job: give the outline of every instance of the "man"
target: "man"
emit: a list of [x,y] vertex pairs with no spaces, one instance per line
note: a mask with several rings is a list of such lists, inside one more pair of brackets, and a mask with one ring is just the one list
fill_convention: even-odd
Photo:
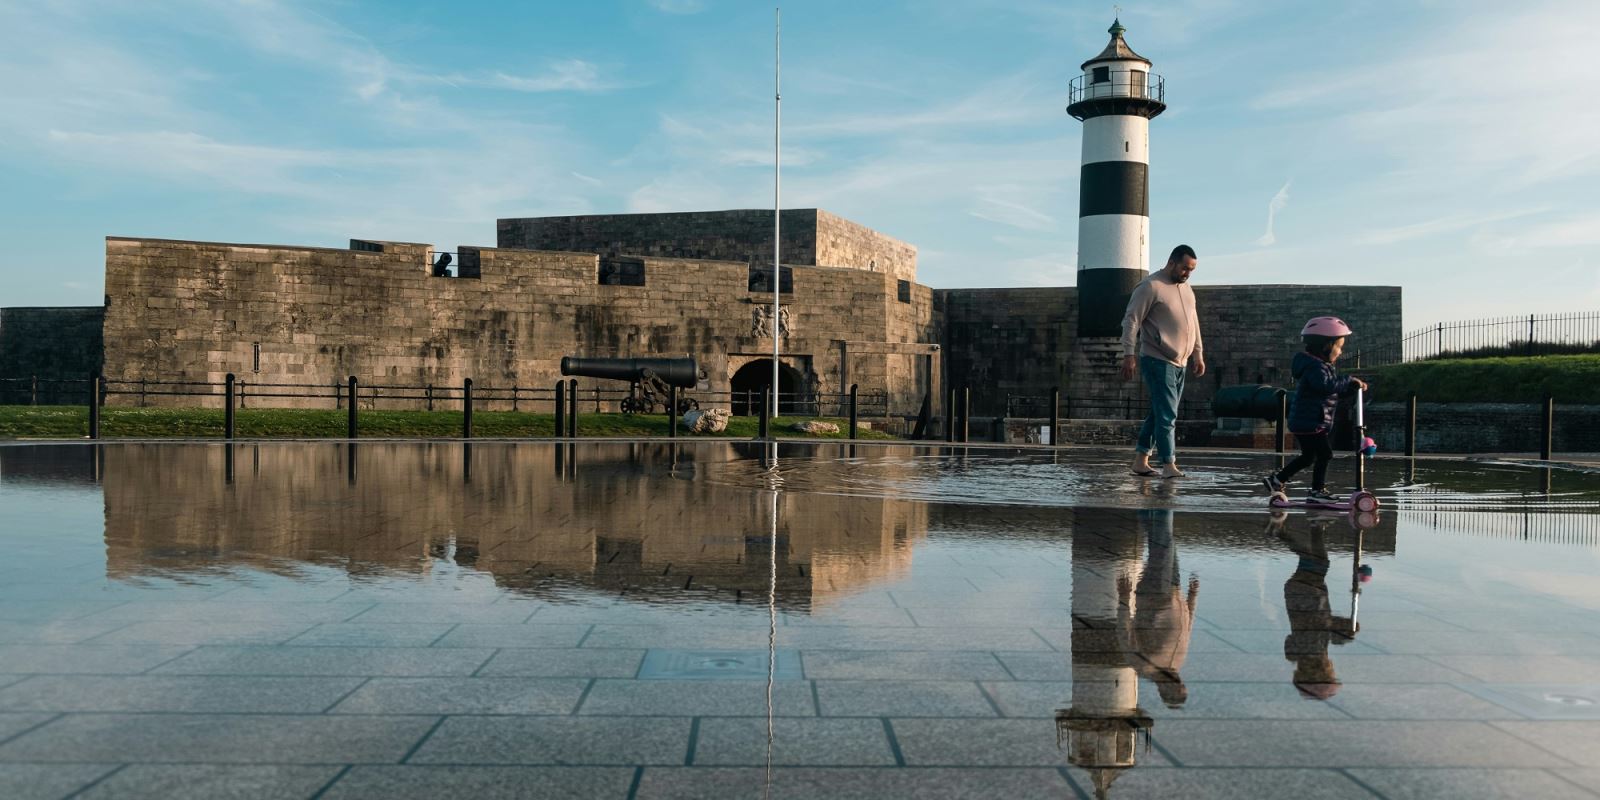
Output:
[[1149,460],[1152,451],[1161,459],[1161,478],[1183,477],[1184,473],[1177,467],[1175,451],[1175,423],[1184,385],[1186,366],[1196,378],[1206,374],[1199,323],[1189,278],[1198,265],[1195,251],[1186,244],[1174,248],[1164,268],[1151,274],[1133,290],[1122,324],[1122,379],[1132,381],[1137,371],[1144,379],[1152,405],[1139,434],[1132,469],[1137,476],[1157,475]]

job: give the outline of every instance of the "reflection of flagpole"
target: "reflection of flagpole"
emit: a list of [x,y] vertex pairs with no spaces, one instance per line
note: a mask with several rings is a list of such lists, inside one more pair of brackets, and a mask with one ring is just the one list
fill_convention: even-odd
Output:
[[775,424],[779,411],[779,395],[781,316],[781,250],[780,239],[781,225],[780,221],[781,207],[781,168],[779,159],[781,154],[781,9],[775,9],[775,172],[774,195],[774,245],[773,304],[771,324],[773,341],[773,363],[771,389],[772,406],[770,412]]
[[772,783],[772,759],[774,744],[774,709],[773,700],[776,653],[776,630],[777,624],[776,603],[777,563],[776,557],[779,501],[779,491],[782,479],[778,469],[777,444],[775,440],[770,443],[770,475],[771,501],[769,519],[769,584],[768,589],[769,633],[768,666],[766,689],[767,731],[767,749],[766,780],[764,798],[770,798]]

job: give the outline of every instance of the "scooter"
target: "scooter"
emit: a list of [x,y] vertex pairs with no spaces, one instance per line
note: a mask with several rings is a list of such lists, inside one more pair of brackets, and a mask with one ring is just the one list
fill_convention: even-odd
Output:
[[1358,389],[1355,402],[1357,436],[1361,445],[1357,451],[1356,489],[1347,500],[1331,503],[1314,501],[1303,498],[1291,499],[1283,492],[1273,493],[1268,504],[1275,508],[1300,508],[1368,513],[1376,511],[1380,505],[1377,496],[1365,487],[1365,458],[1377,448],[1366,436],[1364,421],[1364,390]]

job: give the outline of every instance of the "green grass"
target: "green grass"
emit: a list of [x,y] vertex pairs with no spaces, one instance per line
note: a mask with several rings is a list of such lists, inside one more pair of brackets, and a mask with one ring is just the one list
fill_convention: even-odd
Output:
[[1548,394],[1559,403],[1587,404],[1600,403],[1600,354],[1431,360],[1390,366],[1372,370],[1375,399],[1399,402],[1415,391],[1420,402],[1540,402]]
[[[221,438],[224,433],[223,409],[179,408],[106,408],[102,410],[101,431],[102,438]],[[347,411],[320,409],[241,409],[236,412],[236,436],[240,438],[342,438],[346,435]],[[0,406],[0,438],[82,438],[88,435],[88,409],[84,406]],[[462,414],[458,411],[362,411],[358,414],[358,434],[363,437],[459,437],[462,432]],[[554,415],[519,412],[474,412],[474,436],[486,438],[530,438],[554,436]],[[669,432],[667,419],[663,415],[579,414],[578,433],[584,437],[666,437]],[[780,437],[842,439],[847,435],[847,420],[823,418],[840,426],[840,434],[807,436],[787,429],[802,418],[779,417],[773,427]],[[751,439],[758,434],[759,422],[756,417],[734,417],[723,436]],[[886,433],[861,429],[859,439],[895,439]],[[693,436],[680,428],[679,435],[686,438]]]

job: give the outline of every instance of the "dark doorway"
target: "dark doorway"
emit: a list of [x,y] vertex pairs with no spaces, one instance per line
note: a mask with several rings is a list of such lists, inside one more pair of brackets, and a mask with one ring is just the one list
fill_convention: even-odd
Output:
[[[771,385],[773,363],[771,359],[759,359],[742,366],[731,378],[732,400],[732,413],[737,416],[753,416],[759,413],[763,390]],[[814,398],[797,396],[796,392],[800,391],[801,378],[797,371],[785,365],[780,365],[779,386],[780,413],[793,414],[814,402]]]

